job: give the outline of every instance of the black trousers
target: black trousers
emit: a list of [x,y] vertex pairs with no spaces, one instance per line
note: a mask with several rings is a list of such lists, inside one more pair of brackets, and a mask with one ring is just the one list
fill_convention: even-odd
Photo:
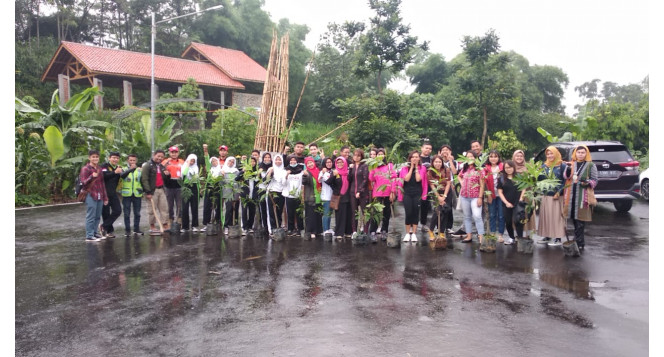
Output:
[[181,204],[182,200],[181,195],[181,188],[179,187],[175,188],[171,188],[165,187],[165,190],[167,201],[169,213],[169,219],[176,221],[180,217],[181,213]]
[[141,215],[140,214],[142,201],[142,197],[136,197],[134,195],[127,197],[123,197],[122,201],[124,217],[125,231],[130,232],[130,228],[131,226],[130,221],[131,211],[133,208],[134,214],[134,232],[139,231],[140,219]]
[[301,215],[297,213],[297,209],[300,207],[301,203],[299,197],[295,198],[285,197],[287,213],[287,227],[288,231],[292,231],[296,230],[295,224],[297,220],[297,230],[299,231],[304,229],[304,225],[303,220]]
[[427,198],[426,200],[422,200],[420,206],[420,222],[423,227],[427,224],[428,213],[429,214],[431,207],[431,203]]
[[524,226],[517,218],[515,214],[516,212],[516,206],[511,208],[507,208],[503,202],[500,203],[503,205],[503,214],[507,232],[510,238],[514,239],[515,237],[514,232],[516,227],[516,233],[518,238],[523,237],[523,230]]
[[585,231],[585,222],[579,220],[573,219],[574,227],[574,232],[575,238],[574,238],[577,243],[578,247],[581,248],[585,246],[584,229]]
[[403,194],[403,203],[406,215],[405,220],[405,225],[417,225],[419,220],[420,208],[421,202],[422,202],[421,198],[421,194],[413,195]]
[[[218,191],[214,190],[207,189],[205,193],[204,201],[203,216],[203,226],[213,222],[218,223],[220,222],[221,212],[221,199]],[[215,209],[215,214],[212,218],[212,210]],[[215,201],[213,205],[212,197],[215,197]]]
[[[352,212],[352,216],[351,227],[353,232],[358,232],[358,225],[357,212],[359,207],[361,207],[363,211],[363,215],[368,202],[368,197],[364,197],[356,198],[351,192],[350,199],[350,203]],[[365,222],[363,230],[366,234],[369,227],[369,222]]]
[[323,206],[312,203],[305,203],[305,211],[306,229],[307,233],[322,234],[322,215],[321,211]]
[[433,231],[438,225],[438,216],[440,213],[440,222],[439,233],[444,233],[444,232],[448,225],[448,220],[450,216],[450,212],[454,209],[452,209],[453,198],[448,195],[445,199],[445,206],[437,206],[433,211],[431,217],[431,221],[429,225],[430,230]]
[[[271,229],[273,230],[281,227],[283,210],[285,202],[284,197],[279,193],[277,193],[276,196],[271,199],[267,197],[260,201],[261,217],[262,223],[264,228],[268,229],[268,222],[267,220],[269,215]],[[276,211],[277,217],[275,217],[274,206],[276,204]]]
[[102,226],[104,230],[108,233],[114,232],[113,224],[116,220],[122,213],[122,209],[121,205],[120,200],[117,193],[113,192],[108,198],[108,205],[102,207]]
[[[382,219],[381,232],[387,233],[389,228],[389,223],[391,216],[391,204],[389,196],[387,197],[376,197],[376,200],[384,205],[384,208],[382,214]],[[370,227],[369,232],[374,234],[377,230],[378,226],[378,222],[372,220],[370,223]]]
[[224,202],[225,206],[225,222],[224,227],[235,226],[237,223],[239,216],[239,200],[228,200]]
[[351,218],[352,213],[350,201],[345,202],[340,202],[339,207],[335,214],[335,236],[352,235],[352,216]]
[[189,212],[191,209],[191,227],[198,227],[198,215],[199,197],[199,193],[196,185],[192,185],[187,187],[191,190],[191,196],[186,202],[183,198],[182,207],[182,229],[190,229],[190,217]]
[[242,228],[246,230],[253,229],[256,212],[256,203],[246,201],[242,206]]

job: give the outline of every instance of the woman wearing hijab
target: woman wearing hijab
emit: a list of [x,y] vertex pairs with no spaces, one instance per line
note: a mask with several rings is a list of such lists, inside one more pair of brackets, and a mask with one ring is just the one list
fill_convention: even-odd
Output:
[[[542,166],[544,169],[544,174],[539,176],[538,180],[546,179],[552,172],[554,177],[559,180],[559,185],[555,188],[545,194],[542,198],[540,205],[538,229],[537,234],[543,237],[538,243],[547,244],[551,246],[557,246],[562,244],[562,239],[565,235],[565,220],[562,214],[562,201],[560,197],[562,194],[564,186],[563,174],[566,168],[566,164],[562,161],[561,154],[555,146],[550,146],[545,150],[546,160]],[[554,238],[553,242],[550,238]]]
[[312,239],[316,238],[316,234],[322,234],[322,219],[320,211],[318,208],[322,203],[320,194],[322,189],[322,185],[318,178],[320,173],[320,171],[313,157],[305,157],[305,165],[306,169],[302,174],[302,184],[304,193],[306,229]]
[[[221,207],[220,192],[220,187],[218,183],[222,168],[217,157],[208,158],[207,150],[205,147],[206,169],[207,175],[206,180],[206,184],[204,200],[203,219],[203,227],[200,231],[205,231],[208,224],[212,222],[216,223],[220,222]],[[215,214],[212,218],[212,211],[214,205],[215,210]]]
[[[270,216],[274,214],[270,212],[270,207],[269,198],[266,193],[272,171],[272,155],[268,152],[265,152],[262,157],[261,162],[258,167],[259,178],[258,191],[260,217],[262,225],[266,229],[268,229],[268,221]],[[268,171],[270,175],[268,177]]]
[[239,215],[238,203],[239,197],[239,188],[237,182],[236,182],[239,177],[239,171],[236,167],[236,161],[235,157],[229,156],[226,159],[221,171],[224,181],[222,192],[222,198],[225,203],[225,211],[224,234],[228,234],[228,227],[236,225],[236,220]]
[[[272,166],[265,171],[260,173],[266,186],[267,194],[265,198],[267,207],[266,208],[267,213],[266,221],[268,230],[271,235],[273,230],[281,227],[283,210],[285,201],[282,193],[285,186],[286,176],[287,173],[284,167],[282,155],[276,154]],[[274,209],[273,205],[276,206],[276,213],[277,217],[274,217]],[[266,158],[264,154],[264,160]]]
[[585,243],[584,234],[585,222],[592,221],[592,210],[588,201],[588,189],[594,189],[598,181],[598,173],[596,165],[592,162],[591,155],[586,145],[580,145],[572,152],[572,162],[563,173],[563,178],[567,180],[564,194],[563,213],[566,218],[573,218],[575,240],[580,250],[584,250]]
[[339,205],[335,217],[335,238],[340,239],[344,236],[350,237],[352,233],[351,217],[352,213],[350,205],[350,193],[348,177],[348,164],[346,160],[343,156],[335,158],[335,168],[332,172],[332,175],[325,181],[333,190],[333,195],[339,195]]
[[190,153],[182,167],[182,171],[184,188],[189,190],[190,193],[188,199],[184,199],[185,195],[183,193],[182,214],[182,227],[181,232],[183,233],[189,229],[190,227],[189,211],[191,210],[191,228],[193,232],[198,232],[198,212],[200,189],[200,183],[199,170],[197,164],[197,156]]
[[[304,169],[303,165],[298,163],[298,159],[294,154],[288,158],[288,165],[286,168],[286,180],[282,194],[285,198],[287,214],[287,227],[289,235],[298,235],[298,231],[303,229],[303,220],[301,215],[297,214],[297,210],[300,206],[300,196],[302,185],[302,177]],[[297,220],[297,231],[295,226]]]
[[323,207],[323,214],[322,221],[324,233],[329,233],[333,234],[335,232],[330,229],[332,211],[330,207],[330,201],[332,197],[333,193],[333,189],[330,185],[326,183],[326,180],[330,178],[334,169],[334,163],[331,158],[327,157],[327,158],[322,159],[321,167],[322,167],[318,176],[318,182],[322,184],[321,193],[320,195]]
[[244,183],[242,190],[242,195],[245,199],[242,205],[242,233],[244,236],[248,232],[253,233],[254,220],[256,213],[256,203],[258,199],[258,189],[257,185],[258,179],[255,174],[258,170],[257,159],[253,157],[249,157],[249,167],[245,168],[243,165],[240,176],[241,176]]
[[[512,161],[514,164],[515,176],[522,173],[527,171],[525,164],[525,152],[519,149],[513,152]],[[522,233],[524,238],[528,236],[528,233],[537,230],[535,216],[535,212],[533,212],[527,222],[523,227]],[[510,223],[506,221],[506,224],[510,224]]]

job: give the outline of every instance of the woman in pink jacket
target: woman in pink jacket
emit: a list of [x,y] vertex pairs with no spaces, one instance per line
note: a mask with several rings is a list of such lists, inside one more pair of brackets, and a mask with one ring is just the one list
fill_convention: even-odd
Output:
[[[385,163],[385,149],[378,149],[376,158],[382,161],[379,166],[369,172],[369,182],[373,184],[372,197],[384,205],[380,237],[382,241],[386,240],[389,227],[389,222],[391,215],[391,202],[395,200],[394,186],[397,175],[393,163]],[[372,219],[369,231],[373,242],[377,234],[378,223]]]
[[427,199],[428,187],[427,170],[425,166],[421,165],[419,152],[415,150],[409,153],[408,160],[408,164],[401,169],[399,177],[403,181],[398,183],[404,189],[398,191],[399,201],[403,201],[403,203],[406,215],[405,220],[406,234],[404,235],[403,242],[418,242],[415,232],[419,221],[419,211],[421,201]]

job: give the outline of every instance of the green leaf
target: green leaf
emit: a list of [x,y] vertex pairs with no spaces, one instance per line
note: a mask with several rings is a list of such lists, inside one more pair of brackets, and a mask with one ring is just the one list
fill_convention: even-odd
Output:
[[63,138],[62,134],[58,128],[54,126],[49,126],[44,132],[43,137],[45,141],[47,149],[50,155],[51,159],[51,166],[55,168],[55,162],[63,156],[64,152],[64,145]]

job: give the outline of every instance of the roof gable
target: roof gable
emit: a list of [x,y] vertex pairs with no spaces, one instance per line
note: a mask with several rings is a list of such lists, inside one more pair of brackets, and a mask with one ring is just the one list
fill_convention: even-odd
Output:
[[194,56],[194,53],[198,53],[204,57],[218,68],[232,78],[239,81],[246,81],[264,83],[266,79],[267,73],[266,69],[251,58],[242,51],[204,44],[200,43],[192,42],[183,53],[181,57],[189,58]]
[[[63,41],[48,66],[42,77],[42,81],[48,79],[57,79],[57,74],[62,72],[58,69],[63,67],[63,60],[68,54],[73,57],[85,67],[91,74],[101,74],[145,78],[149,79],[151,75],[151,55],[147,53],[136,52],[124,50],[107,48]],[[194,78],[199,85],[203,85],[239,89],[245,89],[243,84],[229,77],[229,76],[212,64],[179,58],[155,55],[155,80],[186,83],[188,78]]]

